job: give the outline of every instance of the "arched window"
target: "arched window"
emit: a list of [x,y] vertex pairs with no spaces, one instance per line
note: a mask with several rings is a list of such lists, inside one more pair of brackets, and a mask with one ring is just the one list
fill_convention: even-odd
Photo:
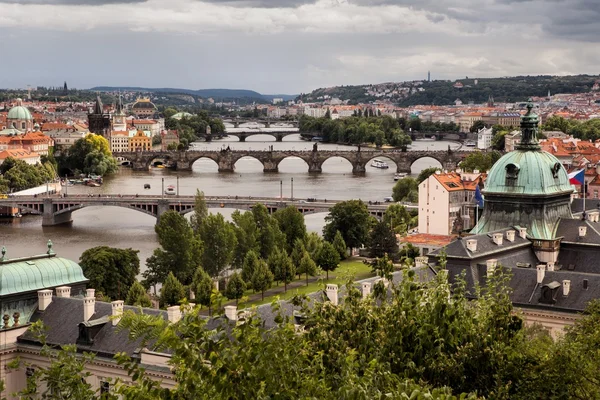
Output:
[[520,169],[519,165],[511,163],[507,165],[506,166],[506,183],[505,181],[506,186],[514,186],[516,183]]

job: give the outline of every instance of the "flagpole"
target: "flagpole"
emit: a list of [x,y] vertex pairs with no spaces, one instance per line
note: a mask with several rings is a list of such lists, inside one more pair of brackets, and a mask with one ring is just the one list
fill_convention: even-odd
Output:
[[582,186],[583,204],[583,217],[585,220],[586,216],[586,211],[585,202],[586,198],[585,183],[585,175],[584,177]]

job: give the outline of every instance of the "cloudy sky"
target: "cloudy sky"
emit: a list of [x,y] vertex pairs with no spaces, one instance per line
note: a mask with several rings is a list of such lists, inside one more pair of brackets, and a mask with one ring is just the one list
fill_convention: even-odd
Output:
[[0,0],[0,87],[23,88],[27,85],[60,85],[65,79],[71,87],[88,88],[96,85],[203,88],[244,88],[266,93],[299,93],[326,86],[423,79],[431,70],[432,78],[491,77],[524,74],[597,74],[600,63],[600,0]]

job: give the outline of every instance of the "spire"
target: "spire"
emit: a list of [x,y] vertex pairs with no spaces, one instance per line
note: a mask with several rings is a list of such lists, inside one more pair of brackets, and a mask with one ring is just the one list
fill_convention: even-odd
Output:
[[120,94],[119,93],[119,97],[116,110],[117,114],[122,114],[123,110],[122,102],[122,98]]
[[537,138],[538,130],[538,126],[539,120],[538,115],[533,112],[534,105],[532,99],[530,98],[527,104],[527,113],[521,117],[521,130],[522,136],[520,144],[516,148],[519,150],[539,150],[540,148]]
[[96,99],[94,110],[94,114],[103,114],[103,107],[102,102],[99,95],[98,95]]

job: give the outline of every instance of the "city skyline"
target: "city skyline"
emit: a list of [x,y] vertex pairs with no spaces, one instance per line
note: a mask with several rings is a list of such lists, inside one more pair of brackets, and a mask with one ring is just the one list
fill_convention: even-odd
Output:
[[516,1],[512,0],[489,0],[484,3],[464,0],[431,1],[303,0],[235,0],[228,1],[153,0],[1,0],[3,16],[0,20],[0,33],[4,37],[0,49],[7,58],[20,61],[5,63],[0,87],[19,88],[68,82],[70,87],[87,88],[99,85],[157,87],[250,89],[266,94],[296,94],[322,87],[426,79],[429,70],[433,79],[451,79],[550,74],[565,75],[585,73],[594,74],[600,58],[595,49],[600,28],[594,22],[600,13],[600,4],[587,0],[566,3],[549,0]]

